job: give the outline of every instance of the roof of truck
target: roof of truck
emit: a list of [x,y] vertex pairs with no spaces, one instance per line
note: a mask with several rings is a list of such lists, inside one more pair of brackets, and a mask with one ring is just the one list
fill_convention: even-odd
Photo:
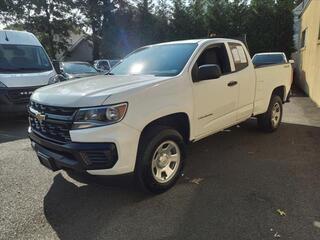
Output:
[[31,33],[24,31],[4,30],[0,30],[0,44],[11,44],[24,45],[41,46],[41,44],[37,38]]
[[183,40],[167,42],[156,44],[153,45],[157,45],[174,44],[194,43],[198,43],[213,42],[236,42],[241,43],[241,41],[233,39],[223,38],[206,38],[204,39],[199,39]]

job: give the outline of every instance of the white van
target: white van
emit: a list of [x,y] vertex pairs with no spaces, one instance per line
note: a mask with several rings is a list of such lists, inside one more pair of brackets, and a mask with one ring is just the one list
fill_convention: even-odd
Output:
[[19,31],[4,30],[0,30],[0,115],[3,115],[7,113],[21,113],[26,112],[26,106],[33,91],[39,87],[57,82],[57,74],[47,54],[38,39],[31,33]]

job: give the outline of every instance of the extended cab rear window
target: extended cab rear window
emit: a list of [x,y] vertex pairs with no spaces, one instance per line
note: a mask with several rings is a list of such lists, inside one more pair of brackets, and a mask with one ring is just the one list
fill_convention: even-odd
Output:
[[0,44],[0,73],[17,73],[36,72],[40,72],[52,70],[52,66],[45,52],[42,47],[38,46],[23,45],[7,44]]
[[240,71],[247,67],[248,65],[248,59],[244,49],[242,45],[237,43],[229,43],[229,47],[232,55],[235,66],[235,71]]

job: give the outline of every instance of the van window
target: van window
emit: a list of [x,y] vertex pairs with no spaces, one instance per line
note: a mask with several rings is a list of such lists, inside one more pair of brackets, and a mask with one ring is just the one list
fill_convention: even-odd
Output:
[[192,70],[192,79],[196,79],[197,72],[199,67],[203,65],[212,64],[217,64],[221,69],[222,74],[227,74],[231,72],[231,69],[229,60],[225,45],[223,44],[216,44],[212,46],[211,46],[204,50],[200,56],[197,60]]
[[45,52],[42,47],[38,46],[21,45],[5,44],[0,44],[0,73],[16,73],[39,72],[52,70],[52,66]]
[[247,67],[248,65],[248,59],[246,55],[245,51],[242,45],[237,43],[229,43],[230,50],[235,64],[235,71],[239,71]]

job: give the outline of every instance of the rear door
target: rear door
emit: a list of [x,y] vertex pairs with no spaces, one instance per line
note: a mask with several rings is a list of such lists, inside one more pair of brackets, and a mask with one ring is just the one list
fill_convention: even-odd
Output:
[[197,137],[200,138],[232,125],[236,122],[236,113],[238,97],[238,86],[235,81],[236,77],[232,72],[227,49],[224,43],[210,45],[204,49],[197,59],[192,69],[192,75],[196,72],[199,66],[210,64],[215,64],[219,65],[222,71],[222,76],[217,79],[213,79],[197,82],[193,82],[193,88],[195,117]]
[[249,54],[244,45],[237,42],[229,42],[228,47],[232,56],[234,67],[232,74],[234,79],[238,84],[238,90],[239,92],[237,104],[237,122],[245,120],[251,116],[253,112],[253,107],[255,94],[256,82],[255,74],[252,62],[251,63]]

